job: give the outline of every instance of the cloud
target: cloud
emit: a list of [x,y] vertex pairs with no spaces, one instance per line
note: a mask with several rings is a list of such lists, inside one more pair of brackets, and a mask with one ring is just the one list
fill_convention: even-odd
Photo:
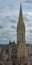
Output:
[[25,3],[32,3],[32,0],[24,0]]
[[8,16],[15,16],[16,15],[17,16],[19,12],[20,11],[12,11],[14,12],[10,11],[12,12],[8,11],[5,11],[1,13],[1,16],[5,16],[3,17]]
[[[0,43],[8,43],[9,40],[13,41],[14,39],[15,41],[17,40],[12,38],[16,38],[16,24],[15,24],[17,21],[15,23],[9,22],[11,21],[5,18],[4,19],[0,19],[0,25],[2,25],[0,31]],[[4,40],[6,41],[8,42],[4,42]],[[3,29],[2,27],[3,25]],[[12,19],[12,21],[13,21],[13,20]]]
[[31,43],[32,41],[32,12],[28,12],[27,10],[26,14],[24,11],[24,17],[25,25],[26,29],[25,27],[26,31],[25,38],[26,42]]
[[32,12],[27,12],[28,15],[32,16]]
[[[19,2],[21,1],[17,0],[18,1],[14,0],[7,0],[9,1],[5,0],[6,1],[2,0],[0,2],[0,25],[4,27],[2,28],[1,26],[0,33],[0,43],[8,43],[9,40],[13,41],[14,39],[16,42],[16,28],[17,22],[19,11]],[[2,1],[3,1],[3,2],[2,3]],[[15,3],[14,4],[14,2],[15,2]],[[17,3],[17,4],[16,5],[16,3]]]
[[[7,0],[9,1],[5,0],[6,1],[3,0],[3,2],[2,4],[2,0],[1,0],[0,5],[0,43],[8,43],[10,41],[8,40],[15,41],[16,41],[17,37],[16,34],[17,34],[16,30],[18,18],[19,14],[19,10],[20,2],[19,0]],[[27,4],[25,4],[26,6],[24,6],[25,11],[27,12],[24,12],[24,16],[23,14],[25,26],[26,31],[25,34],[26,32],[25,38],[26,42],[32,42],[32,12],[28,11],[26,11],[28,9],[26,9]],[[29,6],[28,5],[28,7],[29,7]],[[30,35],[31,35],[31,36],[30,37]]]
[[0,29],[4,28],[2,27],[4,26],[0,26]]
[[13,25],[12,28],[15,29],[17,28]]

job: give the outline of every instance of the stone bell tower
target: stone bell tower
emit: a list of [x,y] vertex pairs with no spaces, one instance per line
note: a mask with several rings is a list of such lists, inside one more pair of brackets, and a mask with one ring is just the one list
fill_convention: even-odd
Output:
[[19,18],[17,26],[17,46],[18,44],[17,49],[17,55],[18,59],[22,58],[20,59],[24,60],[25,54],[26,53],[25,50],[25,26],[23,21],[22,8],[21,3],[20,5],[20,9]]
[[20,3],[20,9],[19,18],[17,26],[17,44],[20,44],[25,43],[25,26],[23,20],[22,11],[22,7]]

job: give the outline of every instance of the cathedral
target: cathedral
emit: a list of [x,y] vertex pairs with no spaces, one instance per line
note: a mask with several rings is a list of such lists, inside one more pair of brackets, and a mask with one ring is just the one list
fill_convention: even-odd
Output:
[[23,20],[22,7],[20,3],[20,9],[18,21],[17,26],[17,44],[14,42],[10,42],[9,40],[9,44],[0,44],[0,65],[22,65],[20,64],[28,65],[32,65],[32,45],[30,44],[26,44],[25,39],[25,25]]

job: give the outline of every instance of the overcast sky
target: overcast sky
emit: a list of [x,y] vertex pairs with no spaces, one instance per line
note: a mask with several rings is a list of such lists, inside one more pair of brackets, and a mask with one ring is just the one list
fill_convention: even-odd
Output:
[[[15,41],[16,43],[17,38],[17,34],[16,36],[17,32],[16,31],[18,19],[20,6],[20,0],[0,0],[0,44],[6,44],[7,43],[8,44],[10,39],[10,41]],[[32,0],[22,0],[22,6],[23,18],[25,25],[26,32],[25,33],[25,39],[26,43],[32,43]]]

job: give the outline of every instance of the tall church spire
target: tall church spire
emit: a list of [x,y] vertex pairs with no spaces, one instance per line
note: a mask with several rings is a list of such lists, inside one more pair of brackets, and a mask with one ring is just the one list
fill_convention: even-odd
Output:
[[23,17],[22,10],[22,4],[20,2],[20,8],[19,17],[17,26],[19,27],[19,26],[23,27],[20,29],[24,28],[25,31],[25,25],[23,21]]
[[20,2],[20,11],[19,16],[19,20],[22,20],[23,19],[22,12],[22,4]]
[[26,42],[25,41],[25,26],[23,20],[22,9],[21,2],[20,4],[20,9],[19,18],[17,26],[17,42],[18,44]]

